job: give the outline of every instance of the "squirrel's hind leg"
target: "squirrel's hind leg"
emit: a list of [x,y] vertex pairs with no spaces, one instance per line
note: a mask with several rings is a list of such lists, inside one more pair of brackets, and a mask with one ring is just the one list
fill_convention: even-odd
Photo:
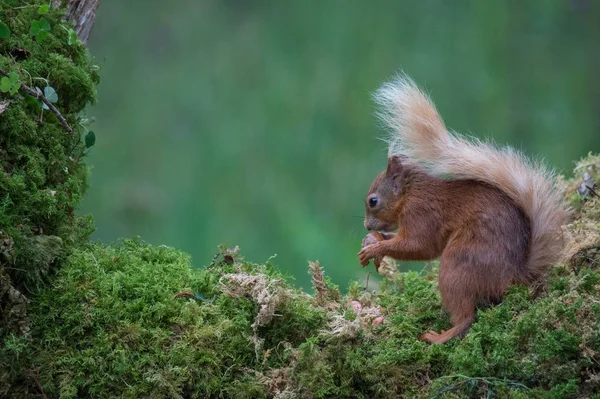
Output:
[[431,330],[421,336],[420,339],[431,343],[437,343],[441,344],[445,343],[451,339],[457,337],[462,337],[467,333],[475,319],[475,301],[467,296],[465,297],[460,297],[444,295],[443,285],[440,280],[440,288],[442,292],[442,298],[444,306],[447,309],[451,316],[453,327],[449,330],[438,333]]
[[447,331],[443,331],[439,334],[433,331],[429,331],[421,336],[419,339],[433,343],[444,343],[453,338],[459,336],[464,336],[468,331],[476,316],[476,307],[478,294],[481,289],[477,276],[473,272],[472,268],[467,265],[460,265],[455,257],[451,255],[452,251],[446,251],[442,256],[440,270],[439,283],[439,287],[442,298],[442,303],[451,316],[453,327]]

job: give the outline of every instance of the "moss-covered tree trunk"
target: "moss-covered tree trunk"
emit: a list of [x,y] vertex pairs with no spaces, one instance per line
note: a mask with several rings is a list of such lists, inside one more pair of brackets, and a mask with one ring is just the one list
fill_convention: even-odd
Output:
[[68,19],[74,26],[79,39],[86,44],[95,21],[96,13],[100,3],[100,0],[53,0],[53,6],[56,7],[63,6],[67,9]]
[[12,332],[28,336],[29,324],[26,309],[32,293],[40,286],[46,275],[68,255],[75,243],[86,237],[93,228],[90,218],[76,216],[74,212],[86,189],[87,168],[83,160],[88,148],[82,137],[87,133],[84,110],[88,104],[95,102],[98,79],[97,69],[86,50],[85,45],[93,25],[100,0],[55,0],[49,8],[46,1],[24,0],[20,3],[4,2],[0,3],[0,21],[3,25],[0,40],[0,73],[4,83],[0,91],[0,337]]

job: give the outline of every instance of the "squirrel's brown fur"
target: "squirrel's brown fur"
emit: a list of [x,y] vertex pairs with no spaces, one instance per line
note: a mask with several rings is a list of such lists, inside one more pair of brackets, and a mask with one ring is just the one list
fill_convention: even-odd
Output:
[[467,332],[475,317],[476,306],[499,301],[508,286],[515,283],[529,284],[539,280],[546,268],[559,260],[563,247],[560,229],[567,217],[560,192],[553,187],[554,176],[540,164],[533,163],[511,148],[500,149],[476,140],[467,140],[449,132],[428,97],[408,78],[403,75],[382,87],[376,94],[376,100],[383,106],[382,119],[392,131],[389,143],[388,167],[373,182],[366,200],[365,226],[368,230],[389,232],[398,229],[398,235],[386,235],[384,240],[364,247],[358,255],[363,267],[373,258],[376,264],[386,255],[401,260],[427,260],[441,257],[439,283],[443,303],[452,318],[453,328],[440,334],[430,331],[420,338],[440,344]]

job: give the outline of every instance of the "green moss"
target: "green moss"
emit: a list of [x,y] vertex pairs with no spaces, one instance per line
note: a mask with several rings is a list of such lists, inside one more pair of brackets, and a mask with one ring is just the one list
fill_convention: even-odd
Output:
[[18,1],[13,5],[0,3],[0,20],[9,26],[11,33],[8,39],[0,40],[0,68],[9,72],[16,72],[23,84],[43,90],[46,85],[52,86],[58,95],[56,107],[74,131],[69,134],[51,111],[43,110],[38,102],[22,90],[14,95],[0,93],[0,102],[8,104],[0,117],[0,225],[2,238],[11,244],[3,248],[0,258],[0,271],[9,277],[0,289],[0,337],[7,333],[6,325],[11,314],[1,310],[12,306],[3,289],[10,287],[30,296],[49,274],[70,252],[74,244],[87,236],[93,228],[90,217],[76,217],[74,211],[83,197],[87,184],[88,169],[83,160],[85,146],[80,137],[85,133],[80,125],[85,107],[96,100],[96,87],[99,77],[86,49],[81,43],[68,44],[68,26],[62,19],[63,11],[53,8],[43,16],[51,26],[50,34],[43,40],[34,39],[29,33],[31,20],[39,20],[38,6],[44,2]]
[[[258,374],[269,367],[282,365],[285,355],[284,340],[295,346],[318,332],[325,322],[324,311],[301,302],[300,293],[282,309],[276,309],[282,318],[260,329],[259,336],[267,342],[260,358],[256,358],[251,325],[257,313],[257,305],[248,298],[229,298],[220,291],[222,273],[227,271],[227,267],[213,267],[205,270],[191,269],[187,255],[166,247],[152,247],[135,240],[108,247],[89,245],[73,253],[53,281],[52,287],[42,290],[30,308],[32,323],[32,342],[31,346],[7,345],[1,358],[14,360],[1,369],[11,370],[10,383],[17,387],[29,378],[21,362],[25,358],[29,368],[39,368],[39,378],[48,395],[64,397],[179,397],[267,397],[268,393]],[[242,263],[238,268],[260,275],[265,274],[273,278],[280,277],[268,267]],[[205,297],[216,295],[213,302],[203,302],[174,295],[183,291],[193,291]],[[25,397],[30,391],[26,384],[10,393],[15,397]],[[265,358],[266,349],[271,355]]]

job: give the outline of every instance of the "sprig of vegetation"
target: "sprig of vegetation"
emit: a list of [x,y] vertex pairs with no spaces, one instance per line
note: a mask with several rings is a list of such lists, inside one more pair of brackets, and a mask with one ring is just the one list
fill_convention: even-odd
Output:
[[[0,82],[0,91],[6,91],[13,95],[21,88],[29,95],[42,102],[43,109],[47,109],[53,112],[56,116],[66,131],[70,133],[73,131],[66,120],[59,111],[52,103],[58,101],[58,96],[55,91],[51,86],[46,86],[43,93],[37,86],[35,90],[24,84],[19,79],[19,75],[13,72],[9,73],[0,69],[0,74],[5,75],[5,76]],[[50,98],[46,97],[47,94]]]

